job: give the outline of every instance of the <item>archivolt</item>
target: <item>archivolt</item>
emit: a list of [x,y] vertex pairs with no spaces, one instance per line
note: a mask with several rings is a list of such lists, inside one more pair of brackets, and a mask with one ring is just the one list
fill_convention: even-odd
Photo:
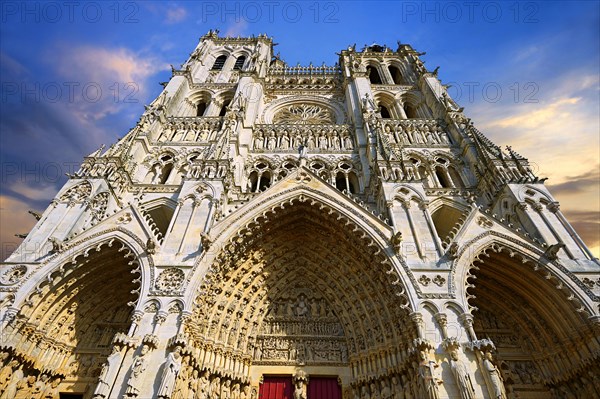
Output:
[[[140,273],[139,264],[128,246],[117,239],[112,239],[88,248],[71,258],[69,262],[61,263],[40,280],[33,291],[28,296],[8,328],[9,334],[6,343],[23,358],[31,357],[35,359],[35,367],[41,370],[49,370],[53,373],[68,376],[78,372],[65,369],[71,357],[87,356],[101,362],[113,336],[117,331],[125,332],[129,324],[129,315],[139,296],[141,278],[134,279],[129,272]],[[27,341],[39,342],[35,349],[30,346]],[[90,367],[87,372],[94,372]]]
[[227,351],[240,351],[251,360],[253,344],[262,322],[271,304],[295,286],[309,286],[325,298],[343,327],[350,355],[350,361],[368,357],[374,353],[389,353],[398,351],[402,345],[409,343],[416,333],[407,318],[409,311],[409,301],[400,277],[392,265],[384,249],[360,226],[334,208],[302,194],[286,200],[255,217],[228,240],[214,260],[202,283],[188,331],[198,345],[216,338],[216,343]]

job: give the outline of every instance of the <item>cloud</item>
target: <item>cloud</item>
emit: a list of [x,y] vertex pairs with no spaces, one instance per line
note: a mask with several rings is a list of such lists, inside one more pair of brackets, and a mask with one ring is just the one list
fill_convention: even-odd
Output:
[[600,211],[588,211],[568,210],[564,210],[563,213],[573,227],[589,248],[593,248],[596,249],[595,256],[600,258],[600,253],[598,253],[597,249],[600,244]]
[[595,168],[583,174],[576,176],[570,176],[566,177],[566,181],[562,183],[554,185],[547,185],[553,194],[574,194],[582,192],[600,184],[600,165],[597,165]]
[[185,8],[181,7],[171,7],[167,9],[165,23],[170,24],[174,24],[183,21],[187,16],[187,11]]
[[543,126],[547,124],[551,121],[557,118],[570,117],[569,105],[575,105],[582,99],[578,98],[563,98],[535,111],[526,111],[504,118],[496,120],[487,124],[488,127],[498,127],[502,128],[517,127],[527,129],[535,129]]
[[159,71],[170,69],[168,64],[159,60],[156,56],[152,55],[145,56],[123,47],[117,48],[112,48],[89,46],[58,45],[46,59],[60,77],[66,81],[76,83],[74,100],[69,102],[70,109],[76,118],[85,123],[94,123],[110,114],[131,108],[131,104],[146,102],[149,90],[148,79]]
[[244,35],[245,31],[248,26],[248,22],[244,19],[243,19],[238,22],[233,24],[228,27],[224,34],[224,36],[229,37],[235,37],[239,35]]
[[21,243],[22,239],[14,236],[16,234],[27,233],[34,226],[36,222],[35,218],[27,213],[29,207],[24,203],[9,197],[0,195],[0,224],[2,227],[0,230],[0,259],[5,260],[17,247]]

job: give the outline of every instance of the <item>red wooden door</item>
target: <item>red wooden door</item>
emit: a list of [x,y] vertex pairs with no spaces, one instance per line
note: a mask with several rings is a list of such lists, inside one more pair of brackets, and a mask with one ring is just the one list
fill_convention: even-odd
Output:
[[307,393],[307,399],[342,399],[342,393],[340,385],[338,383],[337,377],[318,377],[310,376],[309,381]]
[[292,377],[283,377],[265,376],[263,379],[263,384],[260,385],[259,394],[259,399],[293,399],[293,392]]

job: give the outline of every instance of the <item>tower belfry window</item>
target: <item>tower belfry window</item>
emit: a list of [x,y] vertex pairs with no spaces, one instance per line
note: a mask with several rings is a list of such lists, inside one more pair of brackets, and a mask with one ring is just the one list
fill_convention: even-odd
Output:
[[391,116],[388,109],[385,106],[381,105],[380,104],[380,109],[381,117],[387,119],[391,118]]
[[368,68],[369,74],[369,79],[372,85],[373,84],[382,84],[382,81],[380,76],[376,68],[374,67],[370,67]]
[[399,69],[397,67],[393,66],[389,66],[389,68],[388,68],[394,84],[398,85],[403,84],[402,76]]
[[226,55],[222,55],[218,57],[217,57],[213,65],[212,70],[222,70],[227,59],[227,57]]
[[241,56],[237,58],[233,68],[235,70],[241,70],[245,62],[246,58],[245,56]]
[[219,114],[219,116],[225,116],[226,112],[227,112],[227,108],[229,105],[231,101],[230,100],[226,100],[223,104]]
[[205,102],[201,102],[197,104],[196,112],[196,116],[200,116],[198,117],[204,116],[207,106]]

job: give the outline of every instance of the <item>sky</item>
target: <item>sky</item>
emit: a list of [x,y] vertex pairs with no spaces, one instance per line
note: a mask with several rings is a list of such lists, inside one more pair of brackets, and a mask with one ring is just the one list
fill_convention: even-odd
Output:
[[249,36],[264,33],[274,38],[275,49],[289,65],[335,64],[338,52],[356,42],[358,49],[371,43],[386,44],[395,50],[398,40],[428,54],[421,57],[430,71],[440,65],[439,77],[476,126],[498,145],[509,145],[530,160],[539,176],[548,177],[547,184],[567,218],[596,255],[600,255],[600,116],[599,87],[600,55],[600,2],[460,1],[435,2],[411,1],[369,2],[347,1],[252,1],[242,2],[62,1],[40,2],[4,1],[0,3],[0,259],[7,257],[21,240],[13,235],[30,231],[36,221],[26,210],[44,211],[66,180],[65,173],[76,171],[84,156],[124,135],[136,123],[144,109],[162,90],[160,83],[170,80],[172,64],[179,68],[209,29],[220,29],[220,36]]

